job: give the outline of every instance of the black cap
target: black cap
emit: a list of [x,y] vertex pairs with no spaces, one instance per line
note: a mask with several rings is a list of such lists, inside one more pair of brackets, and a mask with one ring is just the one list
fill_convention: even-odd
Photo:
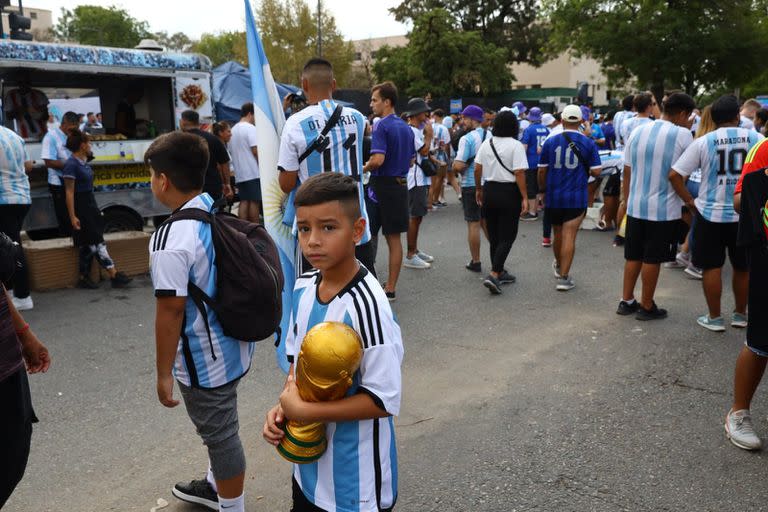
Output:
[[408,102],[406,112],[407,117],[412,117],[419,114],[432,111],[431,109],[423,98],[411,98]]

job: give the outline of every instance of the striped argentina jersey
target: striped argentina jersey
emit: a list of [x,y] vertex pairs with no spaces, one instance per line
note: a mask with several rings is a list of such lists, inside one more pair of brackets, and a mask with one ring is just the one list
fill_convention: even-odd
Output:
[[459,142],[455,160],[467,163],[468,167],[464,172],[461,184],[461,188],[475,187],[475,178],[474,174],[475,164],[475,157],[482,143],[491,136],[490,130],[483,129],[481,126],[469,132],[462,136]]
[[0,126],[0,205],[24,205],[31,204],[30,183],[24,165],[28,158],[23,139],[10,129]]
[[317,462],[294,465],[294,477],[307,499],[318,507],[329,512],[376,512],[393,506],[397,498],[398,480],[397,457],[393,417],[399,413],[401,396],[401,368],[403,349],[400,329],[381,286],[374,277],[361,265],[358,275],[328,303],[319,302],[317,293],[322,274],[318,271],[309,272],[297,279],[294,291],[291,321],[293,327],[286,340],[286,353],[290,362],[298,361],[303,338],[312,327],[324,321],[342,322],[352,327],[360,336],[364,349],[360,368],[355,374],[348,396],[364,392],[380,407],[392,416],[382,418],[332,423],[326,423],[327,450]]
[[[193,220],[180,220],[160,227],[149,240],[151,275],[156,297],[187,297],[188,282],[193,282],[209,296],[216,296],[216,278],[215,253],[209,224]],[[243,342],[224,335],[222,327],[213,311],[206,311],[211,335],[209,340],[203,316],[189,297],[186,302],[182,329],[173,370],[175,378],[185,385],[200,388],[213,388],[222,386],[239,378],[249,370],[256,343]],[[206,192],[190,200],[180,208],[197,208],[211,211],[214,200]]]
[[421,168],[421,163],[426,157],[420,154],[419,151],[424,147],[425,141],[423,130],[413,126],[410,127],[414,134],[414,148],[416,153],[413,165],[409,169],[407,176],[407,186],[409,190],[418,186],[429,186],[431,182],[430,178],[426,176]]
[[759,142],[760,137],[756,131],[733,127],[731,128],[720,128],[697,139],[689,146],[672,167],[681,176],[691,176],[697,169],[701,169],[701,177],[699,193],[695,201],[696,208],[707,221],[718,223],[738,223],[739,216],[734,209],[733,200],[734,191],[748,153]]
[[634,218],[653,221],[666,221],[677,220],[681,218],[682,201],[673,189],[669,180],[669,173],[673,165],[684,151],[692,142],[693,138],[689,130],[675,125],[665,120],[657,120],[650,123],[646,123],[634,130],[628,140],[625,148],[624,159],[625,165],[631,168],[630,188],[628,194],[627,214]]
[[445,147],[449,146],[451,141],[449,129],[444,125],[440,123],[432,122],[433,133],[433,137],[431,145],[431,150],[435,152],[440,151],[440,144],[443,143]]
[[648,117],[638,117],[636,116],[631,118],[624,121],[621,126],[622,134],[622,139],[625,146],[627,144],[631,135],[634,130],[649,123],[654,121]]
[[310,105],[288,118],[282,132],[278,160],[278,169],[282,171],[298,171],[298,184],[303,183],[310,177],[323,172],[337,172],[351,176],[358,181],[361,213],[366,220],[366,231],[361,243],[367,243],[371,237],[369,228],[370,224],[364,198],[362,178],[363,156],[363,141],[366,125],[364,116],[355,109],[343,107],[339,121],[328,135],[329,143],[326,149],[321,152],[314,151],[303,161],[299,164],[299,158],[318,137],[333,113],[337,105],[332,99],[325,99],[314,105]]

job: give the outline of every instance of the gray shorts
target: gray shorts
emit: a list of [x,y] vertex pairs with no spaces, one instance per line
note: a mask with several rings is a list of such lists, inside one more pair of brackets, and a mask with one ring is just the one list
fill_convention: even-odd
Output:
[[254,179],[237,183],[236,184],[240,200],[262,202],[262,194],[261,190],[260,179]]
[[408,190],[409,213],[411,218],[423,217],[427,215],[427,203],[429,188],[429,186],[416,186]]
[[228,480],[245,472],[245,458],[239,434],[239,424],[237,406],[237,391],[239,379],[226,385],[212,389],[188,387],[181,383],[177,382],[189,416],[204,444],[207,448],[212,472],[216,480]]

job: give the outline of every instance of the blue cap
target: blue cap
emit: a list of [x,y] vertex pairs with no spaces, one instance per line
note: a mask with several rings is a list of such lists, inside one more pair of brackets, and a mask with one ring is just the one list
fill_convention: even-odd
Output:
[[518,101],[513,104],[513,108],[517,108],[519,114],[524,114],[527,110],[527,109],[523,102],[519,101]]
[[532,107],[528,113],[527,119],[531,122],[533,123],[537,123],[541,121],[542,116],[542,112],[540,108],[538,107]]
[[462,111],[461,115],[468,118],[479,122],[483,121],[484,112],[482,108],[476,105],[469,105]]

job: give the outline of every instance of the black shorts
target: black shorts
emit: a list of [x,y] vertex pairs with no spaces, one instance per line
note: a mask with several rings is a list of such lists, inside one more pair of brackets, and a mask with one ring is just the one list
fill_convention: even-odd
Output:
[[586,208],[556,208],[546,207],[544,214],[546,219],[551,225],[560,226],[567,222],[578,218],[586,213]]
[[692,237],[696,240],[692,252],[692,261],[693,265],[704,270],[709,269],[721,268],[725,264],[726,252],[734,270],[747,271],[747,252],[745,248],[737,246],[738,222],[732,223],[719,223],[711,222],[698,215],[693,226]]
[[528,169],[525,174],[526,178],[526,183],[527,199],[533,199],[537,197],[538,191],[538,168]]
[[481,209],[476,200],[476,187],[463,187],[461,196],[465,222],[481,222]]
[[768,309],[768,289],[765,285],[768,280],[768,250],[761,246],[747,250],[748,258],[749,281],[748,302],[749,320],[747,328],[747,336],[746,345],[755,353],[762,356],[768,357],[768,315],[760,314]]
[[639,219],[627,215],[624,254],[626,261],[639,261],[650,264],[658,264],[674,260],[676,255],[678,241],[681,234],[687,227],[681,220],[665,221],[654,221]]
[[0,383],[0,413],[4,419],[0,423],[0,478],[0,509],[6,501],[22,478],[27,464],[31,441],[32,424],[37,422],[31,403],[30,392],[26,371],[23,367]]
[[384,235],[397,234],[407,232],[409,222],[408,191],[405,178],[385,177],[371,177],[369,185],[378,202],[368,201],[367,205],[373,207],[368,209],[372,235],[377,235],[380,229]]
[[617,172],[607,178],[606,184],[603,190],[603,197],[616,197],[620,195],[621,184],[621,180],[620,173]]
[[262,196],[260,179],[255,179],[244,181],[237,183],[238,195],[240,200],[249,201],[262,202]]
[[427,206],[429,186],[416,186],[408,190],[408,196],[409,214],[411,218],[418,218],[426,216],[428,211]]

